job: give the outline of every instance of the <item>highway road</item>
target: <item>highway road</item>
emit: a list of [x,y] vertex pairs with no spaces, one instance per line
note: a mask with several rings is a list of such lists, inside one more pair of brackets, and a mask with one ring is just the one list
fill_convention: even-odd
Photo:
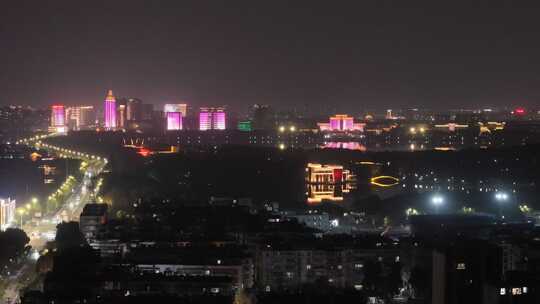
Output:
[[100,164],[96,164],[88,169],[82,180],[74,187],[72,192],[63,205],[53,214],[40,219],[36,224],[29,223],[24,225],[23,229],[31,239],[30,244],[34,249],[41,250],[46,242],[54,239],[56,230],[56,226],[58,223],[72,221],[78,221],[85,204],[93,202],[95,197],[93,189],[90,189],[91,185],[91,178],[100,172],[102,168]]
[[[33,255],[36,260],[39,256],[38,253],[42,251],[47,241],[54,240],[56,232],[56,225],[63,221],[78,221],[85,204],[94,202],[95,196],[94,189],[91,181],[92,177],[96,176],[102,172],[107,163],[107,159],[81,152],[45,144],[40,141],[41,137],[32,140],[28,140],[24,143],[32,146],[36,145],[38,148],[47,150],[57,156],[80,159],[84,161],[88,164],[81,180],[73,188],[72,192],[61,207],[54,213],[46,216],[33,223],[25,223],[22,228],[26,232],[30,239],[30,244],[33,249]],[[10,277],[6,288],[2,297],[2,303],[7,303],[12,304],[20,302],[19,295],[20,290],[26,287],[29,282],[29,278],[33,276],[35,269],[33,259],[28,259],[15,274]]]

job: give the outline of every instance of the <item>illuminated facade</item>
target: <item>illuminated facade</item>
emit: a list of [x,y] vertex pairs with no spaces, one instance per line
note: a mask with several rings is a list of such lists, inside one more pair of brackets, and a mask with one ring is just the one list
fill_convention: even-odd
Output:
[[187,104],[165,104],[164,108],[164,112],[166,117],[167,123],[167,130],[183,130],[183,119],[187,113]]
[[318,203],[324,201],[343,201],[343,193],[347,193],[354,188],[354,177],[349,170],[344,170],[342,165],[325,165],[310,163],[308,163],[306,169],[307,197],[308,203]]
[[320,203],[324,201],[338,202],[344,200],[344,194],[350,192],[353,188],[353,184],[349,183],[345,183],[343,184],[308,184],[307,201],[309,203]]
[[10,198],[0,198],[0,230],[4,230],[10,226],[15,219],[15,214],[16,204],[15,200],[11,200]]
[[73,130],[80,130],[88,128],[93,125],[94,125],[95,121],[95,114],[93,106],[77,106],[73,107],[66,107],[66,122],[68,127]]
[[187,116],[187,104],[165,104],[164,107],[164,113],[174,112],[178,112],[181,113],[184,118]]
[[116,100],[113,94],[112,90],[109,90],[106,97],[104,104],[104,113],[105,117],[104,124],[106,129],[108,130],[112,130],[116,129],[117,125],[116,112]]
[[363,133],[365,124],[363,123],[354,123],[354,118],[350,116],[342,114],[337,114],[329,118],[329,123],[317,123],[321,131],[359,131]]
[[352,181],[352,176],[349,170],[344,170],[342,165],[325,165],[312,163],[308,163],[306,170],[307,173],[306,178],[307,183],[335,184]]
[[117,126],[120,128],[126,128],[127,110],[127,105],[124,103],[120,104],[118,104],[117,115]]
[[167,130],[182,130],[182,114],[179,112],[168,112],[166,113],[167,125]]
[[49,131],[54,132],[63,133],[67,131],[66,124],[66,116],[65,109],[64,105],[53,105],[51,108],[51,123]]
[[434,125],[434,127],[440,130],[442,130],[446,129],[450,132],[454,132],[457,130],[461,129],[465,129],[469,127],[470,126],[466,124],[448,123],[446,124],[440,124]]
[[142,120],[143,104],[141,100],[136,98],[129,98],[126,103],[126,120],[129,121],[138,121]]
[[226,119],[225,112],[224,108],[201,108],[199,115],[199,128],[201,131],[212,130],[226,130]]

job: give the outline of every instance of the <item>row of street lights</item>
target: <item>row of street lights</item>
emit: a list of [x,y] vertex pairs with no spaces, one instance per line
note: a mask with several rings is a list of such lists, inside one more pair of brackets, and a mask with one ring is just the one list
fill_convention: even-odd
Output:
[[[44,143],[40,140],[53,136],[51,135],[38,135],[33,137],[22,139],[17,141],[16,144],[25,144],[29,146],[33,144],[39,148],[45,148],[50,149],[54,151],[60,155],[60,157],[69,157],[69,156],[82,159],[81,167],[80,169],[82,170],[89,164],[85,161],[100,161],[107,165],[108,161],[106,158],[95,155],[90,154],[64,148]],[[26,204],[26,208],[24,207],[18,208],[16,212],[20,215],[20,224],[21,230],[23,225],[23,216],[26,214],[30,214],[31,209],[38,203],[38,199],[34,197],[31,199],[31,203]],[[73,182],[73,176],[69,176],[65,183],[54,193],[48,198],[50,200],[63,191],[67,189],[68,183]]]
[[[434,194],[430,200],[431,204],[435,209],[435,213],[439,213],[439,209],[444,205],[446,200],[444,196],[440,194]],[[510,195],[505,192],[499,191],[495,193],[494,197],[499,207],[499,216],[502,216],[502,209],[503,203],[510,199]],[[419,213],[414,209],[410,208],[406,210],[407,215],[413,215]],[[525,205],[524,206],[520,206],[520,210],[525,210],[529,211],[531,209]],[[472,210],[470,207],[466,210]]]
[[17,211],[20,217],[20,227],[22,230],[23,220],[23,215],[28,214],[30,214],[31,210],[37,205],[39,201],[38,198],[34,197],[32,198],[31,199],[29,203],[28,203],[23,207],[18,208]]

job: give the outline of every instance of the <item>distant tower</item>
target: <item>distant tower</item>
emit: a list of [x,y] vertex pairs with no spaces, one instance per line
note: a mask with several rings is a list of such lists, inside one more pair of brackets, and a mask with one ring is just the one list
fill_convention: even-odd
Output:
[[113,94],[112,90],[109,90],[106,97],[104,104],[105,109],[104,114],[105,112],[105,128],[109,130],[113,130],[116,129],[117,125],[116,114],[116,100]]
[[51,124],[49,128],[50,133],[51,132],[55,132],[62,133],[67,131],[66,124],[66,118],[64,105],[53,105],[51,108]]
[[65,126],[65,110],[64,105],[53,105],[51,108],[51,127],[61,127]]

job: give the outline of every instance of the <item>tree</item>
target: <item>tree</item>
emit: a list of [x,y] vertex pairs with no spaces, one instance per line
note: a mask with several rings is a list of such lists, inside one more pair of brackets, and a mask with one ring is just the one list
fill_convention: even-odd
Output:
[[11,228],[7,228],[5,232],[0,232],[0,266],[4,266],[15,261],[15,259],[19,257],[30,248],[26,246],[30,240],[24,231],[19,229]]

